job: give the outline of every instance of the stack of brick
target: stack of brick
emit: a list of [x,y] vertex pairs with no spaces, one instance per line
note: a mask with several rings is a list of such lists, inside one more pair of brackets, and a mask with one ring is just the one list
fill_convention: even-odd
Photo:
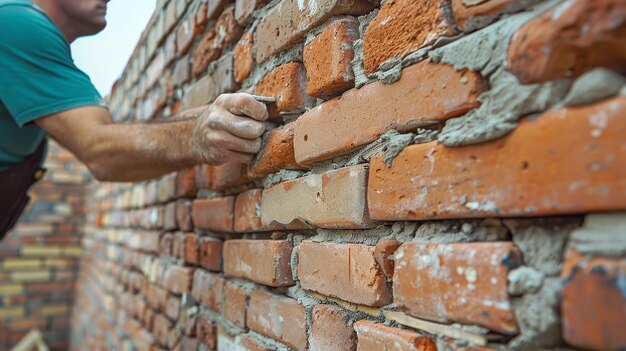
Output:
[[84,257],[73,324],[73,350],[491,350],[624,349],[626,317],[626,212],[626,176],[626,5],[626,1],[543,0],[370,0],[161,0],[125,72],[111,94],[115,120],[127,122],[166,119],[179,111],[209,103],[222,93],[241,91],[274,97],[263,148],[251,165],[200,166],[142,183],[97,185],[92,194]]
[[48,173],[31,191],[31,203],[18,224],[0,244],[0,350],[8,350],[33,328],[38,328],[52,350],[65,350],[69,349],[70,323],[70,316],[73,303],[75,282],[78,275],[85,222],[85,211],[84,199],[87,192],[86,184],[89,178],[86,168],[69,153],[52,142],[49,147],[49,154],[45,164]]

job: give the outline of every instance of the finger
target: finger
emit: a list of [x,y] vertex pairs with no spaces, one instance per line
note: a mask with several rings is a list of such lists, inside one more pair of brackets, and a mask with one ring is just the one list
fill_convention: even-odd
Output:
[[265,124],[247,117],[238,116],[223,110],[216,110],[215,115],[211,116],[208,124],[210,128],[215,129],[224,130],[237,137],[248,139],[255,139],[260,137],[265,132]]
[[214,145],[233,151],[244,153],[252,154],[256,154],[260,150],[262,142],[261,143],[261,138],[251,139],[245,139],[237,137],[233,135],[226,131],[218,130],[214,130],[207,135],[207,144]]
[[233,94],[223,94],[223,107],[228,111],[234,114],[239,115],[247,116],[258,121],[265,121],[268,117],[268,113],[266,105],[256,100],[252,95],[244,93],[235,93]]

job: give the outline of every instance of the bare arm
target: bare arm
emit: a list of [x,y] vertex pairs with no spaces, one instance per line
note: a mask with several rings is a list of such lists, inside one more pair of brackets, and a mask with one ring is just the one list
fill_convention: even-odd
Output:
[[[200,163],[219,164],[232,160],[239,161],[243,163],[251,161],[261,144],[260,137],[264,130],[263,122],[267,117],[266,107],[247,94],[223,94],[210,106],[201,110],[197,109],[179,121],[168,123],[144,124],[113,124],[109,113],[104,107],[90,106],[65,111],[39,119],[35,122],[85,163],[97,179],[108,181],[137,181],[151,178]],[[199,114],[198,118],[193,118],[192,113]]]

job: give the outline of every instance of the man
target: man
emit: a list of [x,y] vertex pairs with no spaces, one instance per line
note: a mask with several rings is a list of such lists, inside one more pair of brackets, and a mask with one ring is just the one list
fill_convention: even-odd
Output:
[[247,94],[222,94],[211,106],[186,112],[185,117],[168,123],[115,125],[99,94],[86,75],[75,66],[71,57],[69,44],[78,37],[96,34],[104,28],[108,0],[0,0],[0,240],[12,226],[28,201],[27,190],[41,175],[40,165],[45,151],[45,136],[49,135],[83,161],[97,179],[107,181],[135,181],[147,179],[201,163],[220,164],[230,160],[248,162],[259,149],[267,113],[266,106]]

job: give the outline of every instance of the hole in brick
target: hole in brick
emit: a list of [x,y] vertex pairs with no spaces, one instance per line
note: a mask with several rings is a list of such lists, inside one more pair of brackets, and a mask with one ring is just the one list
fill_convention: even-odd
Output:
[[316,195],[317,198],[319,199],[321,196],[320,192],[317,192]]
[[522,164],[521,168],[524,169],[528,169],[529,165],[528,161],[523,161]]
[[304,136],[304,140],[305,142],[308,141],[308,135],[305,134]]

